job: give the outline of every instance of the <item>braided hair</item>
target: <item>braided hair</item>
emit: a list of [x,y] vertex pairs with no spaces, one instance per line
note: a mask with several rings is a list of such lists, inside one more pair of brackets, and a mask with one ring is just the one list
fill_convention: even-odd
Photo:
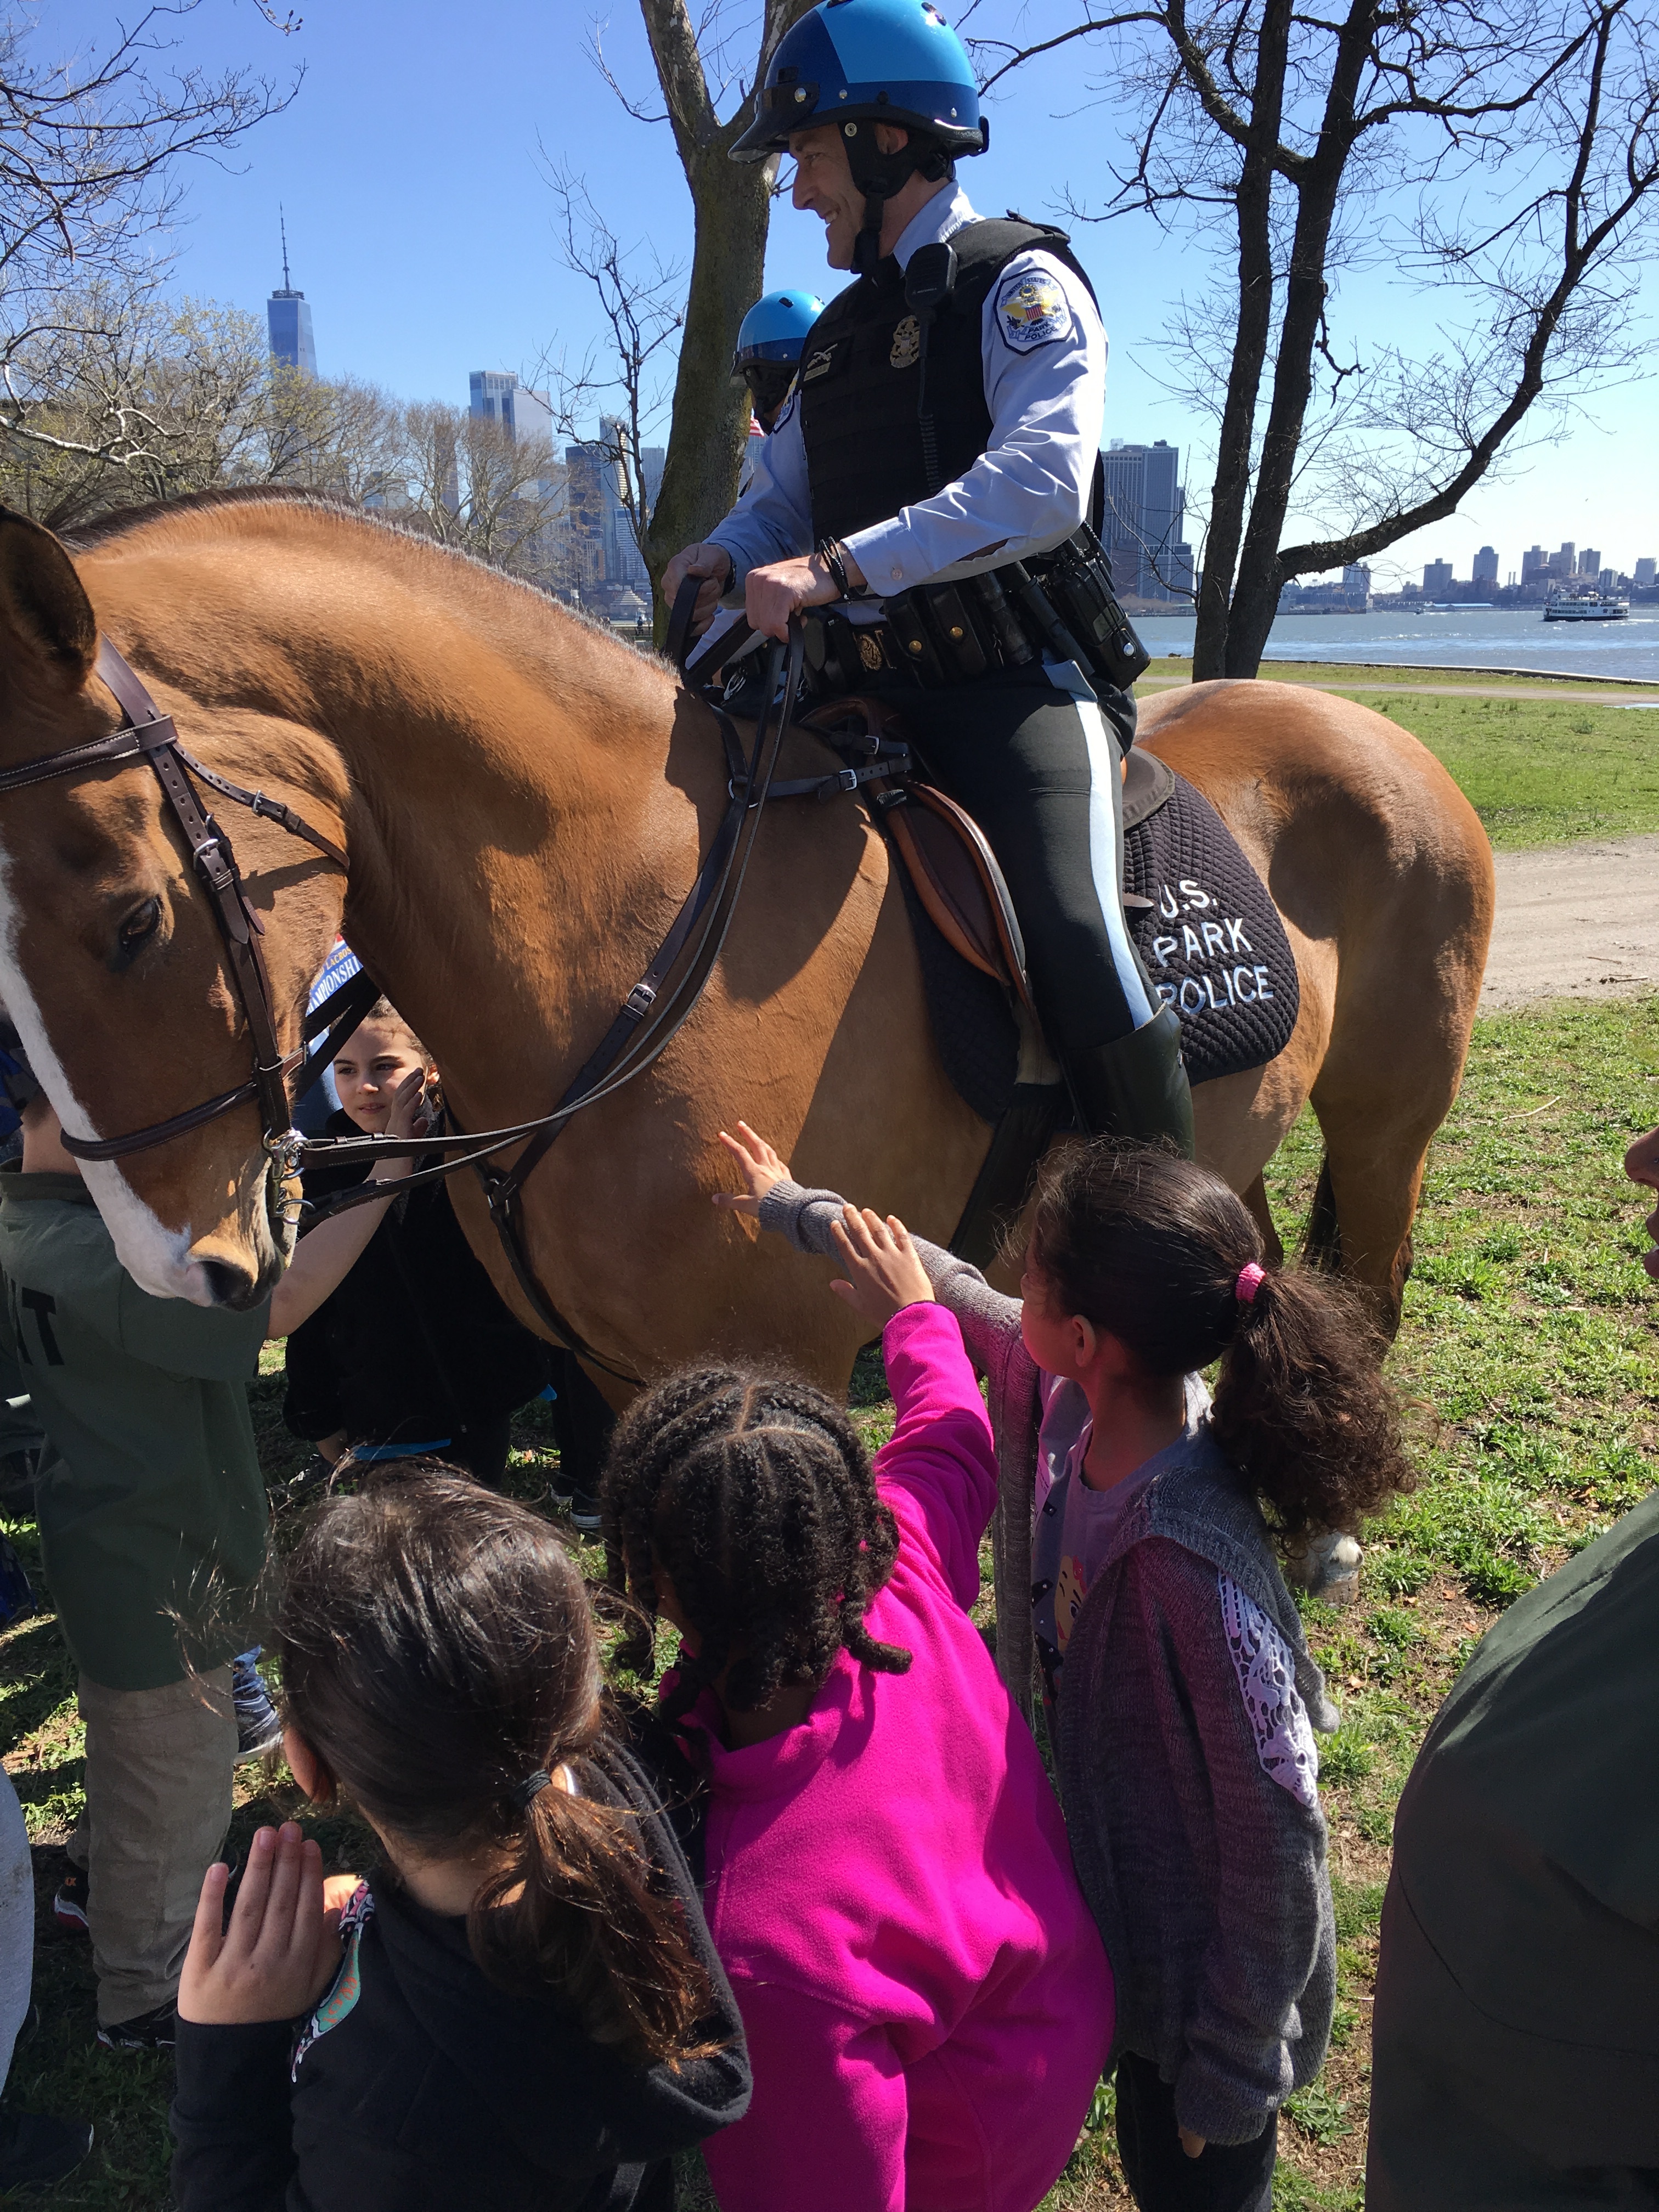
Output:
[[864,1622],[867,1604],[890,1576],[899,1548],[896,1522],[878,1496],[868,1456],[846,1413],[813,1387],[733,1367],[684,1370],[637,1400],[617,1426],[602,1492],[606,1542],[622,1556],[631,1592],[648,1617],[658,1613],[657,1571],[665,1574],[702,1647],[665,1709],[671,1718],[687,1709],[702,1686],[730,1669],[720,1692],[728,1711],[755,1711],[786,1686],[820,1686],[842,1649],[875,1670],[902,1674],[912,1663],[909,1651],[872,1639]]

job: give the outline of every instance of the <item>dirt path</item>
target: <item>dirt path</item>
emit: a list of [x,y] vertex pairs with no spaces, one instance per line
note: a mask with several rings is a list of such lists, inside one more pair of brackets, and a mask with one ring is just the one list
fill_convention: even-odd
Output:
[[1659,836],[1640,836],[1497,854],[1498,912],[1480,1005],[1483,1013],[1552,997],[1605,997],[1631,994],[1659,988]]

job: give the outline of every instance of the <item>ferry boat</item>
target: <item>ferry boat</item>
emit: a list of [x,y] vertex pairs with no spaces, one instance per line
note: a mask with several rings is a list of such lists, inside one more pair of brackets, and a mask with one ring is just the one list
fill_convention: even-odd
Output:
[[1542,611],[1545,621],[1595,621],[1627,618],[1629,612],[1629,600],[1590,589],[1558,594],[1547,599]]

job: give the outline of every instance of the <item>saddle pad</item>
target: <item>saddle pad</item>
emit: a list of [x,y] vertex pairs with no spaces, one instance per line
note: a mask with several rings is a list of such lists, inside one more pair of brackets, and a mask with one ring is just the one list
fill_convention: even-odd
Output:
[[1125,832],[1125,890],[1151,902],[1150,907],[1127,908],[1129,927],[1147,975],[1160,1000],[1176,1007],[1182,1023],[1183,1058],[1193,1085],[1263,1065],[1285,1049],[1299,1012],[1299,982],[1291,949],[1267,890],[1217,811],[1196,788],[1176,773],[1168,799]]

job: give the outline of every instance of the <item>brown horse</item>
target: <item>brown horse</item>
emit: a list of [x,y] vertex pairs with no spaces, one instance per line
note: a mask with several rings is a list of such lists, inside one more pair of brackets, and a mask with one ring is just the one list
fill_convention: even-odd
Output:
[[[546,1112],[604,1030],[682,900],[725,806],[726,772],[708,712],[665,670],[524,586],[365,519],[285,498],[198,500],[118,520],[67,553],[47,532],[0,510],[0,768],[104,735],[119,716],[91,666],[99,631],[131,659],[198,758],[291,803],[349,853],[349,877],[270,824],[222,809],[251,887],[287,1047],[338,925],[431,1048],[463,1127],[489,1129]],[[741,1114],[787,1149],[803,1177],[848,1189],[937,1238],[950,1234],[986,1151],[989,1130],[951,1091],[934,1050],[903,902],[861,808],[847,800],[769,812],[726,953],[690,1022],[651,1071],[575,1121],[527,1186],[527,1249],[552,1299],[608,1360],[641,1375],[714,1350],[781,1351],[832,1388],[844,1382],[862,1330],[809,1267],[708,1200],[726,1176],[714,1133]],[[1299,963],[1303,1004],[1293,1040],[1272,1066],[1199,1089],[1199,1150],[1266,1216],[1261,1171],[1309,1097],[1325,1132],[1330,1199],[1346,1266],[1395,1301],[1427,1146],[1458,1088],[1493,908],[1491,856],[1476,817],[1443,769],[1416,741],[1365,708],[1302,689],[1247,683],[1200,685],[1152,701],[1142,720],[1149,741],[1212,798],[1271,887]],[[0,801],[0,992],[70,1133],[108,1137],[155,1122],[244,1080],[250,1047],[211,920],[146,769],[107,767]],[[283,1263],[254,1109],[249,1106],[152,1150],[85,1169],[127,1268],[155,1292],[245,1308],[267,1293]],[[451,1184],[466,1231],[508,1301],[522,1306],[470,1174]]]

